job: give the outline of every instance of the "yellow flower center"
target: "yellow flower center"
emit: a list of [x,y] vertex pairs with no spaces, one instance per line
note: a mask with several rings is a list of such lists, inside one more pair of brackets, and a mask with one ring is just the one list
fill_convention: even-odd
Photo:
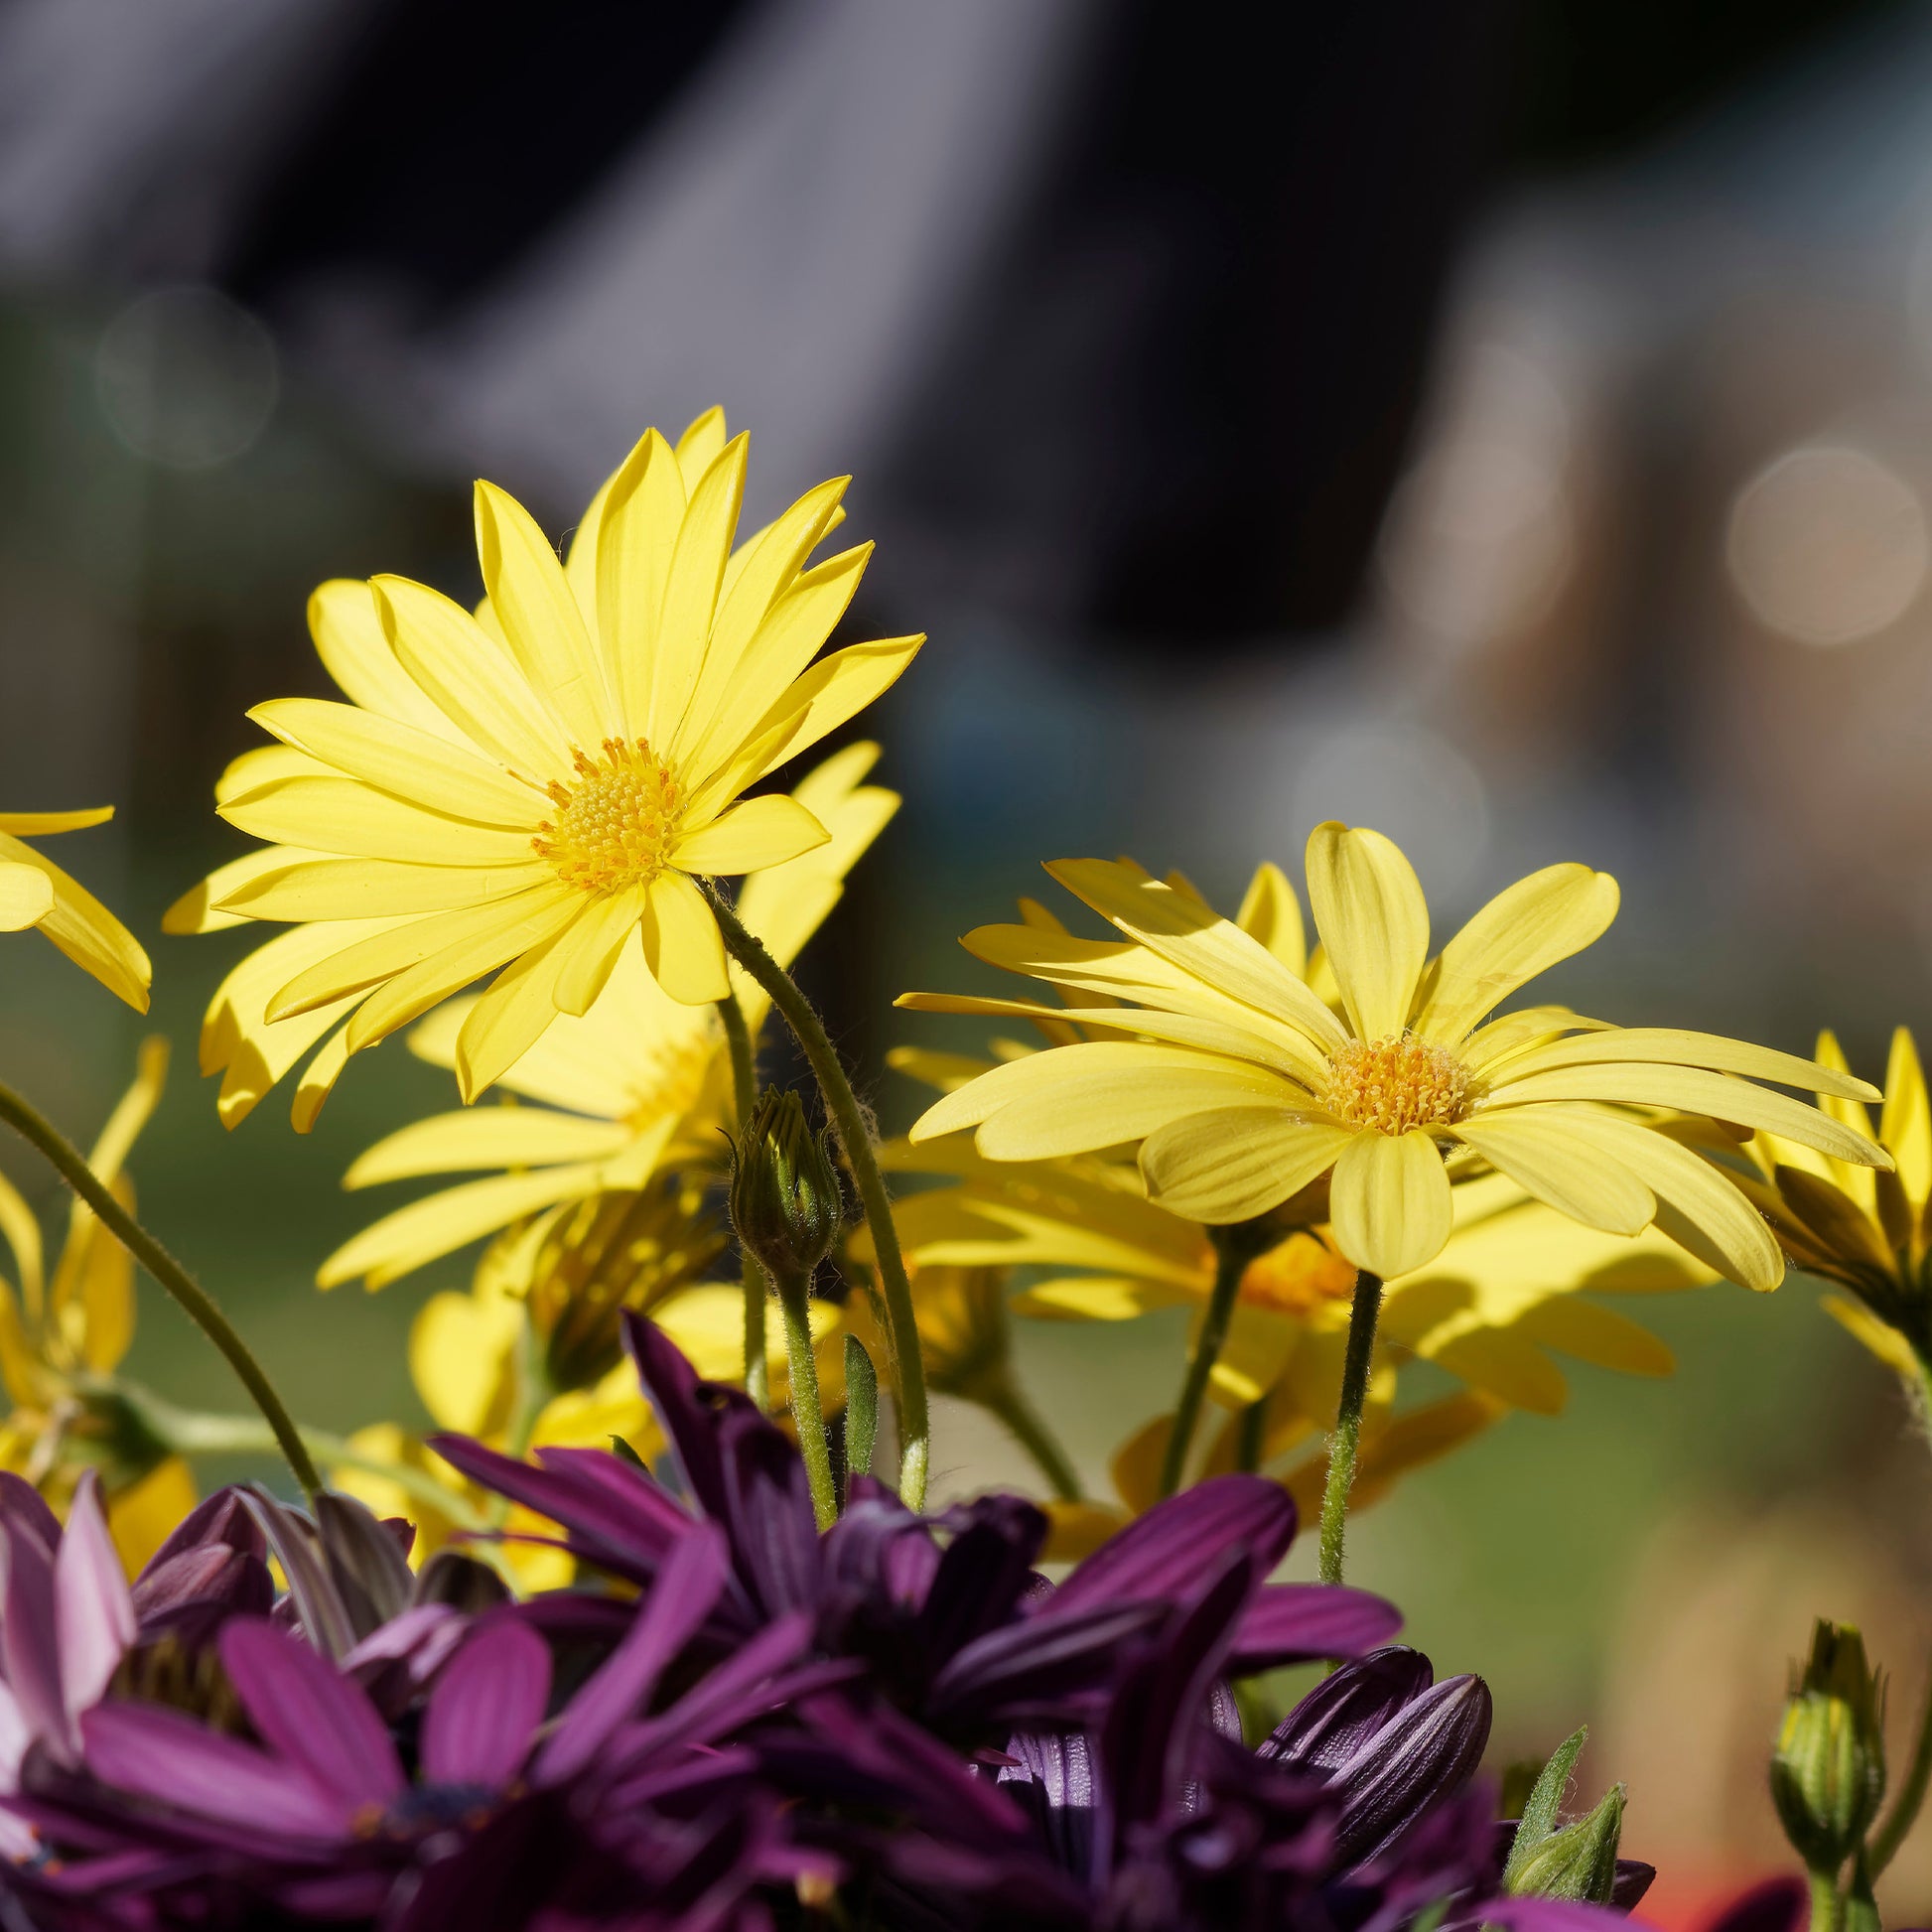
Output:
[[566,884],[589,894],[610,894],[648,880],[667,867],[685,798],[675,771],[642,738],[632,741],[606,739],[598,760],[579,751],[574,754],[575,784],[552,781],[547,791],[558,808],[555,818],[541,823],[531,845]]
[[1241,1279],[1238,1298],[1244,1303],[1304,1317],[1326,1302],[1345,1302],[1351,1299],[1358,1271],[1311,1234],[1298,1231],[1248,1265]]
[[1470,1075],[1457,1059],[1444,1048],[1405,1033],[1366,1042],[1351,1039],[1331,1055],[1322,1099],[1326,1108],[1343,1122],[1394,1137],[1421,1126],[1455,1123],[1467,1117],[1473,1096]]

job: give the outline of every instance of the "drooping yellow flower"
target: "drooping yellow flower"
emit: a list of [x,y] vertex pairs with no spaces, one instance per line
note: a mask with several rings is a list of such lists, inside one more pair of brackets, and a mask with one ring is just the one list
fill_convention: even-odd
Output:
[[[0,1280],[0,1376],[12,1409],[0,1422],[0,1465],[34,1483],[63,1509],[82,1468],[100,1471],[111,1531],[124,1561],[138,1568],[195,1502],[195,1484],[185,1461],[162,1453],[106,1384],[134,1338],[135,1301],[132,1260],[82,1201],[70,1202],[66,1238],[50,1279],[46,1273],[40,1224],[28,1202],[0,1175],[0,1228],[13,1257],[15,1281]],[[111,1115],[87,1158],[90,1170],[131,1211],[134,1192],[124,1163],[162,1096],[168,1057],[167,1040],[152,1036],[140,1049],[137,1076]]]
[[822,845],[827,831],[795,795],[744,793],[880,696],[913,657],[918,636],[861,643],[818,657],[855,592],[870,545],[806,566],[811,551],[838,520],[843,479],[820,485],[734,551],[748,445],[712,410],[672,445],[650,430],[593,499],[562,564],[528,513],[493,484],[477,485],[477,537],[486,602],[474,615],[428,588],[396,577],[323,585],[309,609],[318,653],[350,703],[278,699],[250,713],[280,742],[237,759],[216,790],[222,816],[272,845],[222,868],[170,910],[168,930],[208,930],[249,918],[291,924],[228,977],[210,1015],[204,1065],[242,1069],[229,1122],[333,1026],[296,1098],[297,1126],[310,1120],[345,1061],[489,972],[502,971],[467,1014],[454,1049],[466,1101],[511,1069],[562,1015],[586,1014],[633,942],[656,985],[674,1001],[702,1006],[729,991],[724,944],[697,879],[759,872]]
[[147,1012],[153,970],[146,952],[120,922],[83,888],[22,840],[92,827],[112,819],[113,806],[64,812],[42,813],[0,813],[0,931],[37,929],[65,954],[139,1013]]
[[963,942],[983,960],[1068,989],[1077,1012],[1023,1002],[908,994],[899,1004],[934,1011],[1040,1015],[1089,1036],[995,1068],[937,1102],[911,1129],[914,1142],[971,1127],[989,1160],[1037,1161],[1133,1143],[1151,1195],[1178,1213],[1214,1225],[1249,1220],[1325,1176],[1335,1245],[1352,1264],[1386,1278],[1412,1273],[1443,1251],[1454,1221],[1449,1161],[1486,1164],[1562,1214],[1604,1232],[1632,1236],[1655,1221],[1735,1280],[1765,1290],[1782,1278],[1783,1258],[1759,1216],[1731,1181],[1655,1126],[1670,1110],[1771,1131],[1853,1165],[1889,1167],[1891,1157],[1850,1128],[1757,1080],[1804,1086],[1855,1100],[1877,1097],[1865,1083],[1785,1053],[1698,1032],[1615,1028],[1547,1006],[1486,1018],[1532,977],[1600,937],[1617,910],[1615,882],[1579,864],[1549,867],[1497,895],[1431,958],[1428,907],[1408,860],[1381,834],[1324,823],[1310,837],[1307,861],[1311,901],[1341,1004],[1334,1012],[1304,978],[1299,910],[1283,880],[1273,895],[1269,942],[1216,913],[1184,883],[1165,883],[1128,864],[1089,860],[1054,862],[1048,873],[1119,930],[1111,942],[1075,938],[1047,923],[981,927]]
[[[1901,1026],[1892,1035],[1877,1139],[1892,1158],[1893,1169],[1881,1172],[1832,1159],[1807,1146],[1762,1131],[1752,1136],[1744,1151],[1763,1179],[1748,1188],[1794,1268],[1852,1291],[1827,1297],[1824,1306],[1852,1334],[1918,1389],[1932,1381],[1932,1104],[1913,1036]],[[1819,1104],[1850,1128],[1868,1135],[1872,1125],[1863,1105],[1827,1094]],[[1816,1058],[1829,1067],[1846,1071],[1848,1062],[1834,1034],[1820,1035]]]
[[[401,1130],[365,1152],[345,1176],[350,1188],[439,1173],[491,1169],[487,1176],[439,1191],[381,1218],[328,1258],[318,1276],[324,1288],[362,1277],[374,1289],[522,1216],[609,1190],[636,1189],[665,1164],[717,1165],[737,1116],[726,1037],[716,1011],[672,1002],[650,978],[639,946],[631,945],[588,1015],[560,1020],[499,1083],[513,1095],[543,1104],[480,1108],[432,1117]],[[737,910],[781,965],[789,965],[838,901],[847,873],[887,825],[899,803],[897,793],[862,782],[879,755],[877,746],[856,743],[823,762],[792,793],[830,832],[825,845],[746,880]],[[411,1036],[411,1048],[436,1064],[453,1065],[470,1007],[457,999],[424,1022]],[[732,986],[755,1040],[768,1010],[768,998],[733,963]]]

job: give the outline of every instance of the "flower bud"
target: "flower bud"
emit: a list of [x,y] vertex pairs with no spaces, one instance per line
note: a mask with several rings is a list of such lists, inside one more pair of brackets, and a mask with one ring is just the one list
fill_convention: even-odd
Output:
[[1508,1880],[1511,1894],[1609,1905],[1618,1876],[1617,1856],[1625,1798],[1623,1786],[1614,1785],[1587,1815],[1547,1835],[1526,1857]]
[[1770,1768],[1771,1792],[1789,1842],[1813,1872],[1834,1874],[1859,1845],[1877,1811],[1885,1786],[1879,1680],[1868,1666],[1858,1629],[1818,1620],[1809,1661],[1794,1678]]
[[808,1280],[835,1242],[843,1221],[843,1204],[836,1167],[826,1137],[812,1134],[795,1091],[767,1088],[761,1092],[735,1151],[730,1199],[731,1218],[740,1241],[778,1285]]

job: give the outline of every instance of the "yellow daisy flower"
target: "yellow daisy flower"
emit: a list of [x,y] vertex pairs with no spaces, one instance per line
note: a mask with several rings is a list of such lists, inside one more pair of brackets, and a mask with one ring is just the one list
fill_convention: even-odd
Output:
[[871,550],[864,544],[808,568],[808,555],[837,521],[844,479],[820,485],[734,551],[748,448],[714,409],[673,445],[650,430],[593,499],[562,564],[529,514],[494,484],[477,484],[477,536],[485,600],[475,616],[429,588],[396,577],[325,584],[310,602],[317,651],[350,703],[276,699],[249,714],[280,742],[238,759],[216,791],[222,816],[271,845],[220,869],[169,912],[168,930],[207,930],[245,918],[290,924],[225,983],[204,1060],[244,1063],[249,1098],[334,1025],[297,1097],[298,1126],[312,1116],[345,1060],[499,967],[458,1032],[454,1060],[466,1102],[514,1067],[560,1016],[586,1014],[633,942],[657,987],[674,1001],[700,1006],[729,992],[725,947],[698,879],[759,872],[824,844],[827,830],[794,795],[744,793],[876,699],[902,672],[923,639],[902,636],[818,654],[847,609]]
[[[717,1165],[737,1120],[726,1035],[715,1009],[674,1003],[653,981],[637,944],[621,959],[603,996],[586,1016],[560,1020],[499,1083],[513,1096],[541,1104],[470,1109],[415,1122],[369,1149],[347,1172],[350,1188],[425,1175],[492,1169],[487,1176],[431,1194],[373,1223],[327,1259],[317,1278],[324,1288],[361,1277],[372,1290],[526,1215],[614,1189],[636,1189],[665,1164]],[[738,914],[782,965],[789,965],[841,897],[844,878],[896,813],[898,794],[862,782],[878,757],[878,746],[857,743],[824,761],[791,794],[829,831],[825,845],[746,880]],[[455,1065],[471,1006],[460,999],[445,1006],[411,1035],[411,1048],[437,1065]],[[768,1011],[767,996],[733,962],[732,986],[755,1040]]]
[[931,1011],[1040,1015],[1093,1035],[995,1068],[937,1102],[910,1130],[915,1142],[971,1127],[989,1160],[1041,1160],[1134,1143],[1150,1195],[1181,1214],[1216,1226],[1246,1222],[1326,1176],[1334,1243],[1351,1264],[1383,1279],[1412,1273],[1443,1251],[1454,1223],[1449,1159],[1485,1163],[1564,1215],[1605,1232],[1632,1236],[1656,1220],[1746,1286],[1768,1290],[1782,1277],[1782,1254],[1738,1188],[1653,1124],[1668,1109],[1773,1132],[1853,1165],[1889,1167],[1891,1157],[1850,1128],[1757,1080],[1799,1085],[1854,1100],[1877,1097],[1865,1083],[1797,1057],[1714,1035],[1612,1027],[1548,1006],[1484,1020],[1532,977],[1600,937],[1618,906],[1615,882],[1579,864],[1549,867],[1499,894],[1431,958],[1428,908],[1410,864],[1386,837],[1329,822],[1311,834],[1307,858],[1310,897],[1342,1010],[1331,1010],[1305,979],[1293,894],[1281,896],[1269,942],[1214,912],[1187,885],[1158,881],[1131,864],[1086,860],[1050,863],[1048,873],[1118,929],[1120,939],[1093,942],[1035,924],[979,928],[963,942],[978,958],[1109,1003],[1067,1013],[1027,1002],[909,994],[899,1004]]
[[[1895,1164],[1882,1172],[1822,1156],[1813,1148],[1761,1131],[1744,1148],[1762,1182],[1749,1189],[1794,1268],[1851,1290],[1851,1296],[1829,1295],[1823,1305],[1852,1334],[1919,1390],[1932,1378],[1932,1104],[1913,1035],[1901,1026],[1892,1036],[1876,1138]],[[1819,1104],[1856,1132],[1871,1133],[1870,1119],[1863,1105],[1827,1094]],[[1826,1066],[1846,1071],[1846,1057],[1834,1034],[1820,1035],[1816,1058]]]
[[[38,1218],[20,1193],[0,1175],[0,1230],[13,1257],[14,1281],[0,1280],[0,1378],[12,1409],[0,1422],[0,1466],[34,1483],[63,1509],[82,1468],[95,1467],[102,1476],[109,1526],[124,1561],[138,1569],[197,1499],[193,1476],[182,1458],[160,1454],[106,1386],[133,1341],[136,1302],[131,1258],[82,1201],[70,1202],[67,1236],[49,1279]],[[161,1098],[168,1059],[167,1040],[153,1036],[141,1047],[136,1078],[110,1117],[88,1156],[89,1169],[131,1212],[134,1192],[124,1163]]]
[[122,924],[69,876],[25,843],[25,839],[92,827],[112,819],[113,806],[64,812],[42,813],[0,813],[0,930],[37,929],[65,954],[139,1013],[148,1011],[152,972],[149,956]]

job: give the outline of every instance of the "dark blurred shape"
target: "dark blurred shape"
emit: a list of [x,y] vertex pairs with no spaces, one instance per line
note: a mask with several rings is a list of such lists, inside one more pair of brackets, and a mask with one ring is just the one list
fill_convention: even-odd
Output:
[[330,87],[301,114],[281,161],[245,208],[215,273],[246,304],[271,306],[284,285],[327,276],[379,284],[399,295],[406,313],[429,320],[476,291],[540,236],[686,88],[693,73],[753,0],[704,0],[704,4],[650,5],[631,0],[550,0],[539,12],[512,0],[383,0],[338,57]]

